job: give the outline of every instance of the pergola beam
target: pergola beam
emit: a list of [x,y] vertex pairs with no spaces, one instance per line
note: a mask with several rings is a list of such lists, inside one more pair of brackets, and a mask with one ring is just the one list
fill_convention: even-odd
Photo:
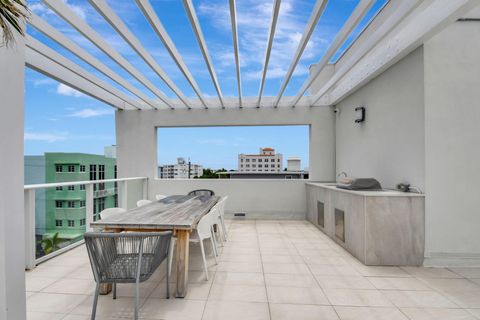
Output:
[[68,69],[57,62],[28,47],[27,46],[25,53],[25,62],[26,66],[60,82],[78,91],[90,96],[118,109],[124,109],[125,105],[125,102],[102,88],[94,84]]
[[327,0],[317,0],[317,1],[307,24],[294,56],[292,61],[285,76],[285,77],[275,101],[275,105],[278,105],[288,84],[299,61],[318,22],[322,14],[327,3]]
[[262,72],[262,76],[259,89],[258,97],[257,108],[260,107],[261,100],[263,92],[267,71],[274,37],[277,23],[281,4],[281,0],[274,0],[273,8],[272,13],[272,18],[270,26],[266,49],[265,57]]
[[149,106],[156,109],[160,107],[158,102],[154,101],[115,72],[99,60],[85,50],[80,47],[59,31],[53,27],[44,20],[32,12],[28,22],[32,26],[71,52],[79,58],[93,67],[138,97]]
[[353,66],[369,52],[392,30],[410,13],[423,1],[420,0],[405,0],[401,2],[391,2],[392,6],[391,13],[380,26],[378,26],[375,30],[342,65],[322,87],[311,97],[312,105],[316,104],[347,72],[351,70]]
[[115,14],[109,5],[103,0],[88,0],[92,5],[130,46],[165,83],[178,97],[187,107],[191,107],[186,96],[183,93],[171,79],[168,75],[142,45],[136,36],[132,33],[119,16]]
[[198,18],[196,14],[195,9],[191,0],[183,0],[184,7],[194,32],[201,51],[214,86],[218,96],[222,108],[225,108],[222,91],[221,90],[217,77],[207,46]]
[[170,107],[173,108],[173,102],[159,89],[119,53],[112,47],[95,31],[89,26],[79,17],[61,0],[43,0],[47,5],[60,16],[73,26],[79,32],[93,43],[107,55],[121,66],[129,73],[152,92],[161,100]]
[[317,66],[304,83],[300,89],[298,93],[292,101],[290,106],[295,107],[295,106],[314,81],[316,80],[330,60],[365,15],[367,12],[375,2],[375,0],[361,0],[345,23],[341,29],[337,34],[329,47],[322,57]]
[[[205,108],[208,108],[208,105],[205,100],[199,86],[190,71],[169,35],[155,12],[153,8],[148,0],[136,0],[138,5],[154,30],[177,65],[193,89],[202,103]],[[104,0],[93,0],[96,2]]]
[[88,81],[94,84],[122,100],[126,103],[137,109],[142,109],[141,105],[139,105],[137,101],[135,101],[109,84],[105,82],[86,70],[82,68],[73,62],[47,46],[35,39],[28,35],[26,37],[26,46],[31,49],[55,61],[59,64],[64,67]]
[[239,105],[240,109],[242,106],[242,86],[241,81],[240,58],[239,54],[238,33],[237,29],[236,6],[236,0],[229,0],[230,15],[231,19],[232,35],[234,53],[235,61],[237,84],[238,95]]
[[413,50],[432,37],[449,24],[455,21],[470,10],[478,6],[478,0],[450,0],[446,2],[442,0],[425,1],[404,20],[384,39],[348,72],[345,75],[330,94],[330,103],[335,104],[351,92],[369,81],[405,56]]

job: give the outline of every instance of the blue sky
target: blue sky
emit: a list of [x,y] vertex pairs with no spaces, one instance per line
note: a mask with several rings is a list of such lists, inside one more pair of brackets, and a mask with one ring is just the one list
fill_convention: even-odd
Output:
[[[51,151],[102,153],[105,145],[115,144],[114,114],[112,108],[32,70],[26,69],[25,111],[25,154],[40,154]],[[243,92],[243,96],[257,96],[272,10],[272,1],[250,0],[237,0],[237,12]],[[227,0],[193,0],[224,96],[237,96],[234,60]],[[315,0],[283,0],[282,4],[263,96],[276,96],[314,4]],[[177,0],[151,0],[152,5],[194,76],[205,96],[212,96],[216,94],[181,1]],[[336,34],[357,4],[359,0],[330,0],[284,95],[294,95],[308,76],[308,69],[311,64],[318,62]],[[187,96],[194,98],[195,94],[144,17],[133,0],[116,1],[108,0],[109,4]],[[176,97],[172,92],[92,7],[87,0],[65,0],[69,6],[151,81],[171,98]],[[29,1],[31,10],[54,26],[80,46],[88,51],[153,99],[153,94],[63,20],[38,1]],[[53,41],[29,26],[28,33],[110,84],[129,95],[124,89]],[[359,26],[336,55],[335,60],[387,0],[378,0]],[[273,140],[264,143],[287,150],[294,147],[291,142],[281,142],[283,146]],[[209,130],[198,130],[197,139],[208,139]],[[265,135],[265,127],[251,128],[247,132]],[[215,145],[202,145],[208,155]],[[172,145],[168,155],[182,152]],[[259,146],[247,146],[256,150]]]
[[284,158],[284,166],[288,157],[300,157],[302,161],[302,168],[308,167],[309,126],[263,126],[237,127],[205,127],[183,128],[159,128],[157,132],[158,138],[158,150],[157,154],[159,164],[169,164],[176,163],[176,158],[181,156],[186,159],[190,158],[192,163],[199,164],[209,168],[216,168],[236,169],[238,154],[242,153],[253,154],[258,153],[260,147],[274,147],[277,153],[282,153]]

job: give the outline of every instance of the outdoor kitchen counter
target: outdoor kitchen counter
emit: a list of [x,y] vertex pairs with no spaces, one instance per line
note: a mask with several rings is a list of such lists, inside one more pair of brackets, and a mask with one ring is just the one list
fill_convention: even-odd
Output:
[[337,188],[334,182],[328,183],[307,182],[307,185],[317,186],[319,187],[337,191],[349,193],[362,196],[371,197],[424,197],[424,194],[409,192],[403,192],[395,190],[385,189],[378,191],[358,190],[352,190]]
[[307,219],[366,265],[389,265],[412,266],[422,265],[424,256],[424,215],[424,194],[408,193],[391,190],[379,191],[356,191],[337,188],[333,183],[321,183],[307,182],[306,186],[307,202]]

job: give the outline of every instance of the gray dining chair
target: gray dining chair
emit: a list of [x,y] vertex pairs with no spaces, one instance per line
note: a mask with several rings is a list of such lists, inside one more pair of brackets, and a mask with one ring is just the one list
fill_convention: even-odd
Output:
[[215,195],[214,191],[206,189],[197,189],[199,190],[194,190],[188,193],[188,195],[199,196],[204,195],[213,196]]
[[[116,299],[116,283],[135,283],[135,304],[134,319],[138,319],[139,295],[139,283],[148,280],[158,267],[168,256],[172,231],[165,232],[100,233],[94,232],[85,233],[84,237],[94,277],[96,283],[96,287],[92,310],[91,319],[95,319],[98,297],[101,284],[109,283],[113,284],[113,299]],[[166,268],[167,298],[169,298],[169,284],[168,263],[166,263]]]

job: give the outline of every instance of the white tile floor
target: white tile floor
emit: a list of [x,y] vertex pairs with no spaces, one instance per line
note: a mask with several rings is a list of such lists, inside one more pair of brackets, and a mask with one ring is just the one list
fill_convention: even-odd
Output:
[[[230,320],[271,319],[275,320],[300,319],[332,320],[336,319],[387,320],[469,320],[480,319],[480,268],[464,268],[368,267],[363,265],[306,221],[258,221],[241,220],[229,222],[229,240],[221,251],[218,265],[209,257],[210,279],[205,282],[198,245],[192,247],[188,296],[184,299],[165,300],[164,265],[149,280],[141,285],[141,306],[140,315],[142,319],[180,319],[197,320],[226,319]],[[44,319],[83,320],[88,319],[91,311],[94,283],[85,248],[82,246],[40,265],[35,270],[26,272],[28,320]],[[97,314],[99,320],[108,319],[131,318],[133,314],[133,285],[118,285],[118,299],[113,301],[111,294],[100,297]]]

